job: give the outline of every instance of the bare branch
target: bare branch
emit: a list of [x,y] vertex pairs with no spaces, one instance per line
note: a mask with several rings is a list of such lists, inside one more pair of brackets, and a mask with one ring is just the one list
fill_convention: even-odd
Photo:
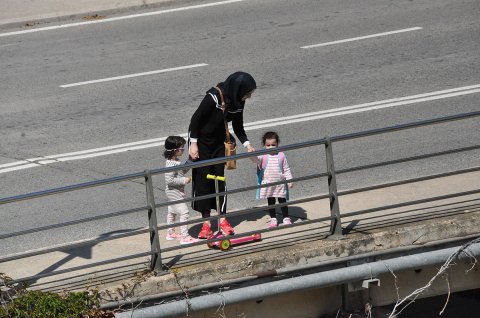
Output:
[[450,288],[449,282],[448,275],[445,275],[446,281],[447,282],[448,292],[447,299],[444,306],[440,312],[439,311],[439,315],[442,315],[447,306],[447,305],[449,301],[451,291]]
[[[405,308],[411,304],[426,290],[430,287],[437,277],[441,275],[450,267],[455,264],[455,260],[458,258],[461,253],[463,253],[470,257],[470,259],[475,259],[475,263],[476,265],[476,260],[474,256],[466,249],[471,245],[480,242],[480,237],[464,244],[460,247],[448,257],[444,264],[440,267],[439,271],[432,277],[426,285],[415,290],[400,301],[397,301],[392,311],[389,316],[389,318],[396,318]],[[397,309],[402,306],[400,310]]]

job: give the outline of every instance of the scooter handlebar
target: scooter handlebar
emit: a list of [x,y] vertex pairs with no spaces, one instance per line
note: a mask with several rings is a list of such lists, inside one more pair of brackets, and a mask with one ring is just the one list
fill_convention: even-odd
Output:
[[207,174],[207,177],[205,178],[212,180],[217,180],[225,182],[226,177],[224,176],[216,176],[211,174]]

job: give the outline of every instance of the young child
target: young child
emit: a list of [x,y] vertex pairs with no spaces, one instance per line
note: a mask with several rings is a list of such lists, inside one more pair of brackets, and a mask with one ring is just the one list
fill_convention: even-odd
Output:
[[[165,190],[168,201],[180,200],[185,198],[185,191],[184,186],[191,182],[191,177],[183,176],[188,170],[179,170],[165,173],[166,190]],[[166,159],[166,167],[176,166],[181,164],[179,157],[183,154],[186,141],[183,137],[177,136],[169,136],[165,142],[165,149],[164,156]],[[176,215],[179,215],[179,221],[182,222],[188,221],[189,215],[189,210],[186,203],[179,203],[168,206],[167,220],[167,224],[171,224],[175,223]],[[188,244],[200,241],[192,237],[188,233],[188,226],[183,224],[180,228],[180,234],[175,233],[175,228],[169,228],[165,239],[170,240],[180,239],[180,244]]]
[[[292,179],[292,174],[285,155],[282,151],[277,153],[263,155],[257,157],[257,177],[258,185]],[[284,184],[274,185],[258,189],[257,190],[257,199],[265,199],[266,197],[269,206],[274,205],[277,198],[278,203],[284,203],[288,200],[289,194],[289,188],[293,188],[293,183],[288,183],[288,187]],[[277,133],[269,131],[264,134],[262,138],[262,143],[266,149],[269,149],[278,147],[280,140]],[[283,219],[283,224],[286,225],[292,224],[291,220],[288,213],[288,206],[282,206],[281,208]],[[278,225],[275,211],[275,207],[268,210],[270,216],[269,227],[275,227]]]

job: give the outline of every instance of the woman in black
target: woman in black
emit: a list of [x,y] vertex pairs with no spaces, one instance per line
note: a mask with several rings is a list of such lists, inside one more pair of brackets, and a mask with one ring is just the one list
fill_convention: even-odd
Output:
[[[234,133],[249,153],[255,150],[248,140],[243,126],[243,111],[246,99],[250,98],[256,87],[256,82],[250,74],[243,72],[235,72],[224,81],[209,89],[198,108],[192,116],[189,128],[189,155],[192,160],[206,160],[225,156],[224,143],[226,136],[224,119],[228,122],[232,122]],[[224,163],[192,169],[192,178],[193,196],[197,197],[215,193],[215,186],[214,181],[205,179],[208,173],[218,176],[224,176]],[[216,199],[214,198],[193,201],[192,208],[202,213],[202,218],[208,218],[212,209],[216,209]],[[234,234],[234,230],[225,218],[219,218],[220,229],[224,235]],[[205,221],[198,238],[206,238],[213,234],[209,220]],[[226,197],[220,196],[220,208],[220,215],[226,214]],[[219,192],[225,192],[225,186],[224,182],[219,182]],[[225,109],[222,109],[221,103],[222,97],[217,89],[221,90],[225,104]]]

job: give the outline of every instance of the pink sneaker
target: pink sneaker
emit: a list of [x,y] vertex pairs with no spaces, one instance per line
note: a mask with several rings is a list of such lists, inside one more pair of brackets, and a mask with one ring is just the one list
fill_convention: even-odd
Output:
[[287,217],[283,219],[283,225],[291,225],[292,223],[291,219],[288,217]]
[[181,240],[180,238],[180,244],[184,245],[198,242],[201,240],[191,237],[190,235],[185,237],[184,236]]
[[213,235],[213,231],[211,229],[211,225],[207,223],[203,223],[202,229],[201,230],[198,236],[199,239],[206,239],[210,236]]
[[273,228],[278,226],[278,223],[276,218],[271,218],[268,225],[269,228]]
[[175,240],[183,238],[181,234],[173,233],[167,233],[166,238],[166,240]]
[[225,219],[220,222],[220,229],[222,233],[222,234],[227,235],[234,235],[234,230],[231,226],[227,219]]

